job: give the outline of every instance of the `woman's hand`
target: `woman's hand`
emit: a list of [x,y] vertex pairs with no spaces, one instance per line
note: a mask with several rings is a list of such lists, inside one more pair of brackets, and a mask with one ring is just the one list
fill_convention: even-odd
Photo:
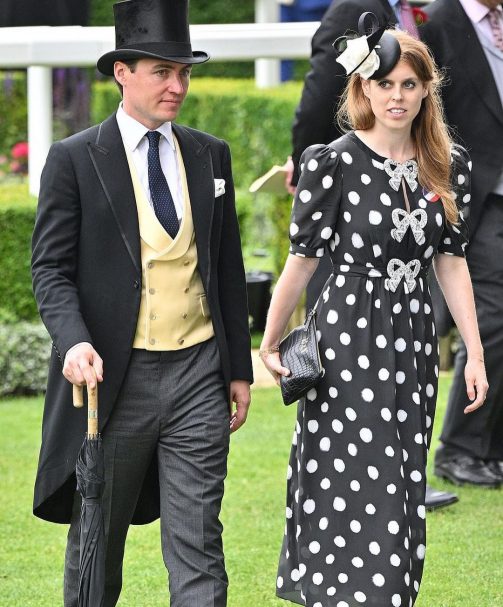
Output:
[[464,409],[464,413],[471,413],[483,405],[485,400],[489,385],[488,384],[484,363],[482,358],[472,358],[468,357],[465,367],[465,378],[468,398],[473,402]]
[[272,351],[269,349],[259,350],[259,356],[266,367],[273,377],[277,385],[280,385],[280,376],[285,376],[285,377],[290,375],[290,370],[282,366],[281,363],[279,353],[278,351]]
[[309,258],[289,255],[274,290],[268,312],[266,325],[259,353],[260,358],[279,386],[280,376],[290,376],[290,371],[281,365],[279,354],[279,344],[287,326],[288,321],[292,315],[303,292],[314,272],[319,262],[319,258]]
[[294,164],[291,156],[288,156],[287,160],[283,166],[286,172],[285,177],[285,187],[289,194],[295,195],[296,190],[296,186],[292,185],[291,181],[292,181],[294,169]]

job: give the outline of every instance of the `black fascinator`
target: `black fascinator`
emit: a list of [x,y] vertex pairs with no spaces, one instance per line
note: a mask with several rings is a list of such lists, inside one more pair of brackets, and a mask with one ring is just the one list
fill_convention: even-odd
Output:
[[347,75],[358,73],[363,79],[379,79],[389,73],[399,61],[401,50],[397,39],[386,31],[386,25],[382,26],[373,12],[364,12],[360,17],[358,23],[358,33],[350,32],[336,39],[333,45],[337,55],[336,61],[345,68]]

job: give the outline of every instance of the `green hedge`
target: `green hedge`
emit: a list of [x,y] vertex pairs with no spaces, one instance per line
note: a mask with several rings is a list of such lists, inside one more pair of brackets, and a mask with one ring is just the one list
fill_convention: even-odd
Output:
[[27,93],[26,80],[24,73],[20,72],[10,72],[0,71],[0,156],[9,156],[11,150],[13,145],[18,142],[27,140],[27,116],[26,97]]
[[[284,162],[291,149],[291,129],[294,112],[299,100],[301,89],[300,83],[288,83],[274,88],[261,90],[256,89],[253,80],[214,79],[198,76],[198,72],[204,74],[204,66],[199,66],[195,71],[195,75],[192,79],[189,92],[177,121],[211,133],[226,140],[231,148],[236,186],[247,188],[253,179],[269,169],[272,164]],[[91,110],[92,123],[97,123],[116,110],[120,99],[118,91],[112,82],[101,82],[94,85]]]
[[27,183],[21,184],[10,183],[0,185],[0,261],[3,286],[0,290],[0,322],[14,322],[18,320],[32,320],[37,319],[38,315],[32,292],[30,268],[31,246],[31,237],[35,214],[36,200],[29,196]]
[[[252,180],[276,162],[283,162],[290,149],[292,117],[300,95],[300,83],[289,83],[273,89],[256,90],[253,80],[213,79],[198,76],[198,72],[205,75],[205,66],[197,66],[191,88],[179,118],[180,122],[212,133],[227,140],[232,148],[237,186],[247,187]],[[26,85],[24,76],[19,73],[12,76],[0,72],[0,155],[9,151],[13,144],[27,138],[26,97]],[[108,81],[93,83],[91,110],[92,123],[96,123],[117,109],[119,94],[114,84]]]
[[[243,0],[231,3],[227,0],[190,0],[189,8],[190,22],[194,24],[217,23],[231,23],[254,22],[254,0]],[[113,25],[113,15],[112,6],[117,0],[91,0],[91,6],[90,25],[97,26]]]
[[[237,207],[245,252],[250,257],[256,249],[267,249],[273,257],[267,268],[258,259],[258,268],[248,264],[247,269],[271,269],[278,273],[287,254],[287,232],[290,203],[289,197],[253,196],[247,191],[251,182],[274,164],[283,163],[290,150],[290,137],[292,116],[300,93],[300,85],[290,84],[264,91],[256,90],[252,81],[237,81],[209,79],[195,77],[180,117],[180,122],[209,132],[228,141],[231,147],[237,195]],[[27,184],[0,183],[0,255],[3,287],[0,291],[0,322],[34,321],[38,316],[32,293],[30,269],[30,244],[36,205],[35,199],[29,197]],[[112,82],[94,84],[92,108],[93,121],[97,122],[116,110],[119,100],[118,91]]]
[[43,392],[46,387],[48,363],[51,351],[51,343],[45,327],[40,323],[31,323],[23,322],[12,325],[5,325],[0,323],[0,396],[35,394]]

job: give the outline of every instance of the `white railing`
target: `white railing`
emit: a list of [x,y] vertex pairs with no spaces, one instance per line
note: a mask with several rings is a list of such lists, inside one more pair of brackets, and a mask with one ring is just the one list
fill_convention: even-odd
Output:
[[[83,27],[75,26],[57,27],[41,26],[36,27],[0,28],[0,68],[27,68],[28,76],[29,188],[33,194],[38,194],[40,175],[52,138],[52,90],[51,67],[95,66],[97,58],[115,47],[114,27]],[[318,26],[319,22],[291,23],[276,23],[278,16],[278,6],[276,0],[255,0],[255,14],[257,23],[239,24],[193,25],[190,30],[193,49],[206,50],[215,61],[255,60],[256,85],[262,88],[279,82],[278,60],[282,58],[301,59],[310,57],[310,41]],[[426,5],[431,0],[412,0],[413,5]]]
[[[30,192],[37,195],[39,187],[40,174],[52,140],[52,90],[51,67],[94,66],[98,57],[115,48],[114,29],[110,27],[81,27],[77,26],[57,27],[42,26],[34,27],[0,28],[0,68],[28,68],[28,127],[29,149],[29,182]],[[191,25],[191,38],[193,48],[207,51],[213,60],[220,61],[258,60],[288,58],[309,58],[311,39],[319,24],[315,22],[282,24],[272,23],[210,25]],[[270,81],[267,64],[263,64],[263,71],[257,70],[259,78],[257,85],[262,86]]]

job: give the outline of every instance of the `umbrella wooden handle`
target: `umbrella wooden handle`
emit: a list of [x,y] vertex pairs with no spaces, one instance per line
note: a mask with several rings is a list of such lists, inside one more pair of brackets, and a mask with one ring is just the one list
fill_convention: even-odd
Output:
[[88,437],[92,436],[96,437],[99,433],[98,428],[98,389],[97,384],[94,388],[90,389],[88,387]]
[[83,386],[81,386],[73,385],[73,403],[74,407],[78,408],[82,408],[84,403],[83,394]]
[[[96,384],[96,387],[92,389],[88,389],[88,435],[98,435],[98,389]],[[75,408],[82,408],[84,403],[83,394],[83,386],[79,386],[73,385],[73,403]]]

